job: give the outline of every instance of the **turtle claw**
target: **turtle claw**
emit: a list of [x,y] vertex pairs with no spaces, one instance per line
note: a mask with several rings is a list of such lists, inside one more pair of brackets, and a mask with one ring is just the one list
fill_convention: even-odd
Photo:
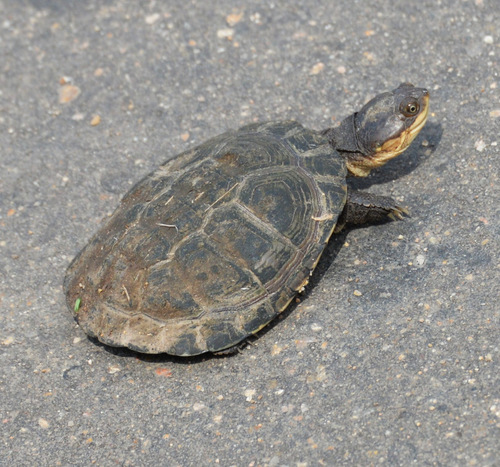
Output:
[[399,206],[395,206],[388,214],[389,219],[394,220],[392,221],[400,220],[404,220],[405,217],[410,217],[410,215],[408,209]]

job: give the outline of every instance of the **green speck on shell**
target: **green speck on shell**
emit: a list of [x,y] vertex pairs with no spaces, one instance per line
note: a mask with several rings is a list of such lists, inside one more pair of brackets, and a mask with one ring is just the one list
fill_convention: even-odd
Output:
[[74,309],[75,313],[78,313],[81,303],[81,298],[77,298],[74,305]]

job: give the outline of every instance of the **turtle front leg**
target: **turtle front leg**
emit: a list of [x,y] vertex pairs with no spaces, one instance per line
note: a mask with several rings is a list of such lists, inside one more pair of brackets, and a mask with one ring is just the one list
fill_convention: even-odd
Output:
[[400,220],[409,215],[408,211],[404,208],[397,205],[396,201],[389,197],[369,193],[360,191],[348,190],[348,194],[346,203],[335,228],[336,233],[342,230],[346,224],[360,225],[380,222],[388,219],[393,220]]

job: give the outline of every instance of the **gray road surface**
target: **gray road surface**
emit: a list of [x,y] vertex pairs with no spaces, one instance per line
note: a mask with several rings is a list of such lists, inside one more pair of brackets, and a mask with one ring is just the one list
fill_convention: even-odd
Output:
[[[500,149],[500,4],[495,0],[266,1],[105,1],[0,0],[0,465],[96,465],[243,466],[394,465],[500,465],[499,183]],[[378,92],[394,87],[404,80],[431,90],[432,116],[409,151],[356,186],[391,195],[410,208],[412,217],[406,221],[353,230],[334,238],[305,297],[240,354],[227,358],[182,359],[141,356],[127,350],[107,348],[86,338],[66,308],[61,286],[66,266],[134,183],[167,158],[230,128],[255,121],[292,118],[319,130],[339,121]]]

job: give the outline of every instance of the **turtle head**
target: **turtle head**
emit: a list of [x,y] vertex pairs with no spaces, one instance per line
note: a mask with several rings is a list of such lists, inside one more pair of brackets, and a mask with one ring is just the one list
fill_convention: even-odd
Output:
[[[423,88],[418,88],[409,83],[403,83],[394,90],[380,94],[367,103],[362,109],[342,122],[338,129],[332,130],[332,144],[346,156],[346,165],[351,174],[357,176],[367,176],[371,169],[381,166],[404,151],[410,144],[423,127],[427,119],[429,108],[429,92]],[[335,144],[337,139],[340,144]]]

